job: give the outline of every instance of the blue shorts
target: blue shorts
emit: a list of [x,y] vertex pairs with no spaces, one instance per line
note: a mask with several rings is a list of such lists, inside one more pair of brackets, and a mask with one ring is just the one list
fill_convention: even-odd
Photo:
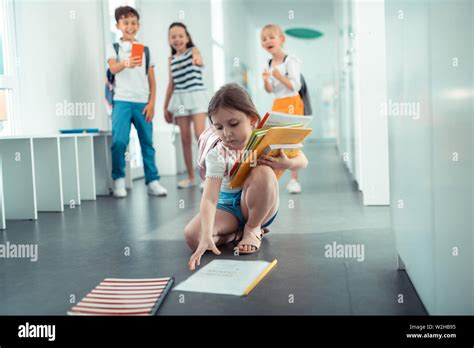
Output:
[[[240,204],[241,198],[242,190],[236,193],[220,192],[218,201],[217,208],[227,212],[235,216],[239,223],[239,230],[243,230],[246,222],[241,210]],[[269,226],[274,220],[278,212],[278,210],[271,218],[268,222],[261,226],[263,228]]]

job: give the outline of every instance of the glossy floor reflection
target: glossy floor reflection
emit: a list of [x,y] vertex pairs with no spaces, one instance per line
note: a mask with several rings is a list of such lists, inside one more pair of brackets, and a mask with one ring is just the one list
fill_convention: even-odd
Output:
[[[266,315],[334,315],[426,315],[425,310],[406,273],[397,270],[395,244],[390,228],[389,207],[365,207],[341,160],[338,156],[333,142],[305,143],[305,152],[310,160],[310,166],[301,173],[302,195],[289,195],[284,188],[289,179],[288,173],[281,181],[279,213],[258,254],[239,257],[248,260],[278,258],[278,267],[246,298],[208,294],[184,293],[184,304],[177,292],[170,292],[158,314],[165,315],[209,314]],[[71,306],[70,299],[74,296],[77,301],[106,277],[126,277],[133,278],[174,276],[178,283],[191,274],[186,267],[190,253],[183,241],[183,226],[198,212],[201,194],[198,187],[186,190],[175,190],[176,183],[183,177],[162,177],[162,183],[170,192],[166,198],[148,197],[143,180],[135,181],[134,188],[126,199],[117,200],[111,197],[99,197],[95,202],[86,202],[63,213],[40,213],[37,221],[8,221],[6,231],[0,234],[0,243],[38,244],[38,262],[32,262],[27,259],[0,259],[0,314],[64,315]],[[325,252],[326,245],[354,245],[364,246],[364,259],[329,257]],[[221,258],[234,258],[231,247],[223,246]],[[214,256],[206,254],[201,264],[207,264]]]

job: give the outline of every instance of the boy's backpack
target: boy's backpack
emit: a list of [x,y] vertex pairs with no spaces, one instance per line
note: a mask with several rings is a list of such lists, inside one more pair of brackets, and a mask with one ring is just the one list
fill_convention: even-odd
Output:
[[[304,115],[310,115],[312,114],[312,110],[310,101],[309,94],[305,80],[303,76],[303,74],[300,74],[301,83],[301,87],[299,91],[298,92],[303,101],[304,107]],[[270,69],[271,67],[272,59],[270,59],[268,65]],[[284,64],[286,61],[287,55],[286,54],[283,60]],[[289,75],[287,71],[285,75]]]
[[[113,108],[114,86],[115,75],[111,73],[110,68],[108,68],[106,72],[105,95],[105,99],[107,114],[111,116]],[[147,75],[148,73],[149,64],[150,58],[150,54],[149,49],[146,45],[144,49],[145,55],[145,69]],[[119,48],[119,44],[114,42],[113,46],[115,51],[118,59]]]
[[212,149],[218,144],[220,140],[219,138],[212,128],[212,125],[205,130],[201,134],[198,141],[198,151],[197,162],[199,169],[199,173],[202,180],[205,180],[206,168],[205,160],[208,152]]

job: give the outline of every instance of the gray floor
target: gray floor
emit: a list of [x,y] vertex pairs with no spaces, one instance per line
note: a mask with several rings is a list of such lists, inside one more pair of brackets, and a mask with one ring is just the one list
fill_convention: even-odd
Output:
[[[278,258],[279,265],[247,298],[210,294],[184,293],[184,304],[178,292],[171,291],[158,313],[164,315],[209,314],[342,315],[425,315],[426,311],[405,272],[397,271],[395,244],[390,228],[390,216],[388,207],[365,207],[331,141],[317,144],[306,143],[305,152],[312,163],[300,176],[304,192],[300,195],[290,195],[283,189],[288,180],[288,175],[281,179],[280,211],[258,254],[239,257],[246,260]],[[170,190],[167,198],[148,197],[142,180],[136,181],[133,190],[126,199],[118,200],[111,197],[100,197],[94,202],[86,202],[73,209],[67,208],[64,213],[40,213],[38,221],[7,221],[7,231],[0,233],[0,243],[38,244],[39,258],[36,263],[26,259],[0,259],[0,314],[46,315],[63,315],[71,306],[70,299],[73,294],[77,301],[106,277],[128,277],[132,278],[174,276],[178,283],[190,275],[186,267],[190,253],[183,241],[182,230],[187,221],[199,211],[200,189],[178,190],[174,188],[179,177],[162,177],[162,183]],[[341,244],[359,244],[365,247],[365,258],[362,263],[354,259],[325,258],[325,245],[334,243]],[[231,247],[224,247],[222,258],[234,258]],[[214,256],[205,254],[202,264],[208,263]],[[130,248],[130,256],[124,255],[126,247]]]

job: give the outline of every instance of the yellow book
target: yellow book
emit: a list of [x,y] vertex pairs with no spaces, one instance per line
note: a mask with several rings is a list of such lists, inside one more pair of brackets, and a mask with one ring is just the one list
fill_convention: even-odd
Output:
[[297,156],[300,152],[300,150],[303,146],[303,144],[299,143],[297,144],[272,144],[268,146],[265,149],[262,154],[263,155],[274,157],[278,157],[280,152],[280,149],[282,149],[288,158],[293,158]]
[[[297,144],[302,143],[305,138],[312,132],[312,128],[307,128],[299,127],[295,128],[281,127],[273,127],[268,129],[264,136],[256,146],[255,148],[250,148],[249,150],[255,153],[254,159],[260,157],[264,151],[269,145],[276,144]],[[236,188],[242,186],[252,167],[251,168],[252,161],[246,160],[240,163],[229,184],[230,188]],[[284,172],[280,171],[275,173],[279,179]]]
[[[300,150],[304,145],[300,143],[298,144],[271,144],[263,151],[262,155],[265,155],[273,157],[280,157],[280,149],[282,149],[288,158],[292,158],[296,157],[300,154],[301,150]],[[284,174],[284,170],[274,170],[277,179],[280,179],[283,174]]]

